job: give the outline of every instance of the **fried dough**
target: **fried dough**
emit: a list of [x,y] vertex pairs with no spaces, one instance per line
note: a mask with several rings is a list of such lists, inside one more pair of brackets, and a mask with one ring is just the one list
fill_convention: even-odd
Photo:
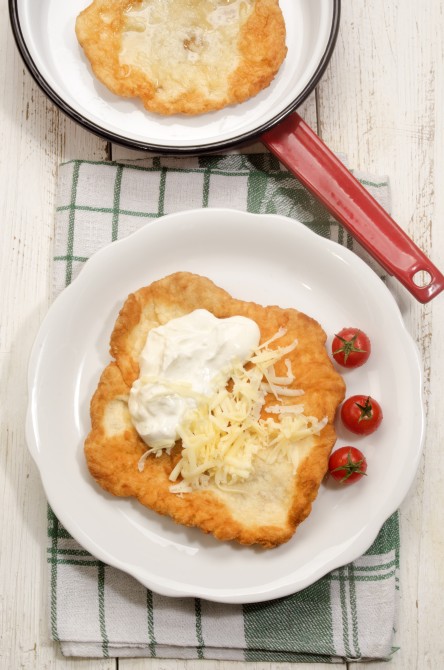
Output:
[[[324,347],[326,336],[320,325],[310,317],[293,309],[282,309],[276,306],[264,307],[253,303],[237,300],[206,278],[184,272],[171,275],[135,292],[128,297],[121,310],[112,333],[110,351],[114,360],[105,368],[91,403],[92,429],[85,442],[85,454],[90,473],[102,487],[116,496],[135,497],[145,506],[170,517],[180,524],[197,527],[221,540],[235,540],[240,543],[274,547],[290,539],[298,526],[308,515],[327,467],[328,458],[336,438],[333,421],[337,407],[344,397],[344,382],[331,363]],[[279,461],[271,465],[257,458],[254,474],[242,486],[242,494],[221,490],[211,483],[207,489],[179,495],[170,492],[169,475],[180,457],[181,445],[177,442],[170,455],[148,456],[143,471],[138,470],[138,461],[148,448],[133,427],[127,404],[127,399],[131,386],[139,374],[138,359],[150,329],[199,308],[206,309],[219,318],[239,315],[251,318],[260,326],[261,342],[268,340],[283,326],[287,332],[279,341],[283,346],[297,339],[298,345],[289,355],[298,386],[304,390],[304,413],[320,418],[328,416],[328,423],[318,436],[313,436],[309,448],[305,450],[295,475],[289,462]]]
[[139,97],[147,110],[164,115],[181,113],[195,115],[215,110],[247,100],[268,86],[276,75],[286,55],[284,19],[277,0],[94,0],[76,19],[76,34],[97,78],[115,94],[126,97]]

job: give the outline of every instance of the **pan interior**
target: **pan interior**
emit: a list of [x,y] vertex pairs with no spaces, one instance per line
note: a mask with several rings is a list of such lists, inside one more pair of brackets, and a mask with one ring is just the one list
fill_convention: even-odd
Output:
[[75,19],[78,13],[89,4],[89,0],[72,0],[68,3],[57,0],[41,0],[38,4],[32,0],[16,0],[18,21],[25,45],[37,71],[42,78],[44,87],[50,96],[77,119],[125,142],[182,150],[191,147],[202,148],[245,139],[252,136],[255,131],[282,115],[303,93],[312,81],[329,45],[334,17],[334,0],[281,0],[280,5],[286,21],[288,54],[282,67],[271,86],[249,101],[220,111],[193,117],[176,116],[163,117],[146,112],[139,100],[118,98],[93,77],[89,64],[77,42],[74,30]]

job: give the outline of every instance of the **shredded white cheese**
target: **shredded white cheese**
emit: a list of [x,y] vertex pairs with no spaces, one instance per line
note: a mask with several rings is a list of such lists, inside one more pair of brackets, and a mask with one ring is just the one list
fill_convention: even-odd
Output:
[[[297,347],[297,340],[287,346],[270,349],[269,345],[286,334],[285,329],[280,329],[272,338],[258,347],[244,365],[233,361],[228,377],[230,382],[211,395],[195,394],[197,406],[187,411],[177,429],[182,443],[181,456],[170,475],[171,484],[170,491],[180,494],[207,487],[210,481],[223,490],[236,491],[236,486],[249,478],[254,471],[254,460],[258,456],[270,464],[281,458],[288,460],[296,472],[301,451],[314,434],[318,436],[327,423],[327,418],[319,420],[315,417],[305,415],[303,404],[286,404],[283,399],[303,396],[303,390],[289,387],[295,380],[290,361],[286,356]],[[167,445],[160,442],[152,445],[139,461],[139,469],[143,469],[146,458],[151,454],[160,455]],[[287,372],[285,376],[275,374],[275,364],[283,358]],[[267,394],[273,394],[278,403],[264,407]],[[267,414],[274,414],[280,418],[262,418],[263,409]],[[174,390],[180,394],[182,386],[178,384]],[[189,389],[182,388],[185,394],[189,393]]]

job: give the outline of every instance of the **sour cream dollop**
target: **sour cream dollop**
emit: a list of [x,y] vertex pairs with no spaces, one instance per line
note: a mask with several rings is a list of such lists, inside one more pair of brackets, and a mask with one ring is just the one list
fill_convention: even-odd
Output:
[[178,429],[187,411],[196,407],[198,393],[209,397],[227,384],[229,372],[234,361],[245,363],[260,343],[260,329],[252,319],[240,316],[219,319],[205,309],[198,309],[182,317],[170,320],[166,324],[150,330],[139,360],[140,374],[131,389],[128,405],[133,424],[141,438],[151,447],[170,448],[179,437]]

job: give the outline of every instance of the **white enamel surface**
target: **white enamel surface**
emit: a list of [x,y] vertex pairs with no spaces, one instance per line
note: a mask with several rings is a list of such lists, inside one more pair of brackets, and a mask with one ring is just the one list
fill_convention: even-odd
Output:
[[[417,350],[406,330],[395,301],[380,279],[353,253],[310,232],[305,226],[283,217],[254,215],[224,210],[199,210],[171,215],[148,224],[137,233],[100,251],[88,262],[75,282],[58,297],[43,323],[33,349],[29,371],[28,445],[39,469],[50,504],[70,533],[87,549],[107,563],[123,569],[157,592],[169,595],[190,595],[223,602],[251,602],[281,596],[304,588],[330,570],[356,558],[368,548],[385,519],[399,506],[414,479],[423,440],[423,417],[420,364]],[[177,270],[193,271],[208,277],[240,299],[295,307],[318,319],[330,337],[343,326],[355,325],[366,331],[373,341],[372,355],[365,367],[344,373],[348,395],[367,392],[379,399],[385,412],[384,422],[374,437],[353,437],[351,442],[364,451],[368,461],[368,476],[357,485],[339,490],[323,483],[311,514],[290,542],[270,552],[219,542],[197,530],[183,528],[129,500],[115,498],[103,492],[90,478],[83,456],[83,441],[89,429],[89,402],[103,367],[109,362],[108,341],[120,305],[130,291]],[[351,437],[338,425],[338,446],[350,443]],[[387,333],[396,344],[388,347]]]
[[78,43],[74,31],[75,19],[79,12],[90,4],[89,0],[72,0],[68,3],[57,0],[18,0],[19,21],[25,42],[32,58],[42,77],[58,96],[77,113],[106,131],[127,139],[152,145],[177,147],[202,146],[230,140],[251,132],[283,111],[305,88],[313,76],[325,52],[331,31],[333,8],[333,0],[281,0],[280,4],[286,21],[288,54],[282,67],[271,86],[249,101],[220,111],[195,117],[162,117],[146,112],[139,100],[118,98],[93,77],[89,64]]

